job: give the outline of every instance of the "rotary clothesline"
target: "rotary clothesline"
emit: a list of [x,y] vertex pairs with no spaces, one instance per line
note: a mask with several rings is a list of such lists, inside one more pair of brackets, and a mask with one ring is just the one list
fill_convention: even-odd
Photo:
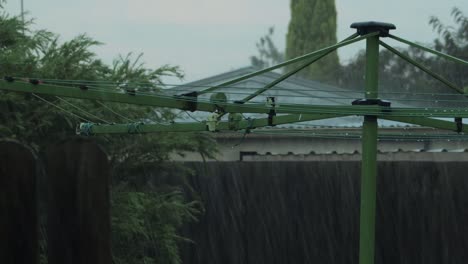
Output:
[[[463,137],[468,128],[463,122],[463,118],[468,118],[468,108],[446,107],[393,107],[390,102],[380,99],[378,90],[379,46],[383,47],[458,93],[465,94],[465,89],[452,82],[383,42],[381,38],[389,37],[440,57],[467,66],[467,61],[430,49],[395,36],[388,32],[397,28],[393,24],[377,22],[363,22],[350,25],[358,31],[339,43],[255,72],[197,91],[190,91],[174,96],[151,92],[157,87],[146,87],[147,91],[139,91],[140,87],[129,87],[125,82],[116,90],[97,88],[95,83],[85,82],[81,83],[52,81],[33,79],[24,80],[7,76],[0,84],[0,90],[31,93],[37,96],[43,95],[93,100],[178,109],[185,111],[202,111],[211,113],[210,117],[204,122],[165,125],[159,124],[146,124],[142,122],[123,124],[109,124],[81,123],[79,127],[84,134],[115,133],[143,133],[167,131],[177,132],[200,131],[235,131],[242,130],[249,131],[254,128],[356,115],[365,117],[361,134],[345,134],[341,136],[358,138],[362,140],[362,159],[359,264],[373,264],[375,256],[375,226],[377,165],[378,119],[383,119],[458,132],[457,137]],[[314,105],[291,103],[278,103],[276,97],[268,95],[265,103],[253,103],[249,101],[273,88],[283,81],[339,48],[362,40],[366,41],[365,87],[364,98],[352,101],[350,105]],[[204,94],[209,94],[222,88],[233,85],[248,79],[298,62],[304,62],[301,66],[283,74],[278,78],[240,100],[229,101],[225,93],[215,93],[208,99],[199,98]],[[243,118],[242,113],[265,114],[268,118]],[[437,135],[416,135],[406,136],[417,139],[425,137],[432,139]],[[397,137],[402,134],[383,134],[379,137]],[[444,120],[434,119],[438,117],[453,118],[454,122]],[[439,135],[437,138],[450,140],[449,136]],[[228,121],[223,121],[222,117],[228,113]]]

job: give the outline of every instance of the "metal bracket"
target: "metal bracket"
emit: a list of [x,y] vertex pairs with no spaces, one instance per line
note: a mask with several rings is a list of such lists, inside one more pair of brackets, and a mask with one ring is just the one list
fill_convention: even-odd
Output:
[[276,101],[275,97],[267,97],[267,101],[266,106],[271,108],[268,114],[268,125],[271,126],[276,126],[273,123],[273,117],[276,116]]
[[136,134],[140,133],[140,126],[144,125],[144,123],[142,122],[135,122],[137,123],[132,123],[128,124],[128,133],[131,134]]

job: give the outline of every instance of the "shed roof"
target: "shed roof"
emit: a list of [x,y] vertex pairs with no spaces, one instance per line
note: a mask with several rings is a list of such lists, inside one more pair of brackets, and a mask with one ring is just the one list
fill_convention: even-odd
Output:
[[[282,103],[320,105],[350,105],[353,100],[365,97],[362,91],[357,91],[349,90],[312,80],[295,77],[290,77],[264,93],[255,98],[251,102],[261,103],[266,102],[266,98],[272,96],[276,98],[277,105]],[[219,88],[214,92],[222,92],[226,94],[229,101],[233,101],[240,100],[268,84],[279,78],[282,74],[272,71],[253,77],[230,86]],[[173,95],[182,94],[195,91],[200,91],[210,87],[259,70],[258,68],[249,66],[216,75],[185,84],[181,86],[166,90],[168,94]],[[338,128],[349,127],[362,127],[363,117],[357,116],[344,117],[277,126],[290,128],[315,126],[320,127],[334,127]],[[209,113],[197,112],[189,114],[182,113],[179,117],[179,122],[198,120],[206,120]],[[398,122],[383,120],[379,120],[379,127],[418,127],[414,125]],[[393,102],[391,106],[404,107],[412,107],[409,105]],[[208,100],[212,93],[207,93],[200,96],[201,99]],[[246,116],[255,117],[265,117],[265,115],[259,114],[246,115]]]

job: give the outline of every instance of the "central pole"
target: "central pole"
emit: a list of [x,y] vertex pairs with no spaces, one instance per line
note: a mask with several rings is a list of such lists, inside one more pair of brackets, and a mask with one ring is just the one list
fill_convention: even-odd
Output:
[[[363,123],[361,185],[360,224],[359,264],[374,264],[375,258],[375,234],[376,212],[376,197],[377,175],[377,143],[378,129],[377,116],[373,115],[365,115]],[[378,99],[378,84],[379,54],[379,38],[389,36],[389,31],[397,28],[392,24],[372,21],[370,22],[364,22],[354,23],[350,26],[357,29],[358,34],[362,35],[376,32],[380,34],[366,38],[366,66],[365,99],[353,101],[353,105],[377,105],[383,107],[390,107],[390,102],[386,102]]]
[[[376,116],[368,115],[364,117],[363,127],[362,150],[361,194],[360,219],[360,245],[359,264],[373,264],[375,257],[375,229],[376,207],[376,189],[377,167],[377,145],[378,125]],[[378,99],[378,75],[379,53],[379,35],[366,39],[366,70],[365,97],[367,100]]]

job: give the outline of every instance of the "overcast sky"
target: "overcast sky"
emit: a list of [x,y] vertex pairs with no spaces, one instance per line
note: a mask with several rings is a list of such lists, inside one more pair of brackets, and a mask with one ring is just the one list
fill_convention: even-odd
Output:
[[[181,65],[186,74],[185,81],[191,81],[249,65],[249,56],[256,54],[255,44],[261,36],[265,34],[270,26],[276,27],[275,40],[278,47],[284,50],[286,33],[290,17],[289,0],[74,0],[42,0],[38,1],[24,0],[25,10],[29,12],[28,17],[36,18],[36,27],[47,29],[60,34],[65,41],[80,33],[85,33],[106,44],[96,49],[97,54],[107,62],[111,62],[118,54],[137,53],[143,52],[145,61],[149,67],[157,67],[163,64]],[[450,13],[452,7],[457,6],[468,16],[468,0],[337,0],[338,24],[337,39],[342,39],[355,32],[348,27],[352,22],[374,20],[394,23],[398,27],[394,34],[408,39],[429,43],[435,36],[428,24],[429,16],[437,16],[447,24],[452,24]],[[361,46],[358,45],[340,50],[340,59],[344,61],[349,60]],[[20,14],[20,0],[8,0],[7,11],[12,14]]]

